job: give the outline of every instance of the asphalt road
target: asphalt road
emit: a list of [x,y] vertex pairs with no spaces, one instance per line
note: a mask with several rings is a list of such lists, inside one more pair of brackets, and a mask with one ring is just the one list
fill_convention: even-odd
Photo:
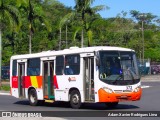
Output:
[[[157,82],[142,82],[143,92],[142,97],[140,101],[132,102],[121,102],[116,108],[112,109],[106,108],[105,104],[84,104],[82,108],[77,110],[73,109],[67,104],[63,102],[47,103],[46,103],[42,106],[30,106],[28,100],[24,100],[18,99],[8,95],[0,95],[0,111],[43,111],[54,111],[52,112],[61,111],[70,111],[74,113],[73,111],[79,111],[84,112],[84,110],[86,114],[90,112],[90,111],[107,112],[113,112],[117,111],[120,112],[131,111],[135,112],[146,111],[159,111],[160,114],[160,82],[156,81]],[[130,119],[131,120],[144,119],[151,120],[155,120],[155,119],[159,120],[160,118],[156,117],[144,117],[146,118],[134,117],[107,117],[111,120],[116,120],[114,119],[122,120],[120,119],[126,120]],[[106,120],[106,117],[97,118],[97,117],[66,117],[61,119],[70,119],[74,120],[75,119],[79,120],[83,119],[86,120],[90,119],[94,120],[100,119],[104,119]]]

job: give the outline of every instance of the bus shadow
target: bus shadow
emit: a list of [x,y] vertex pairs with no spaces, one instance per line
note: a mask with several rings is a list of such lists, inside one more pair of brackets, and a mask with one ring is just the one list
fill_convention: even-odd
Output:
[[114,108],[109,108],[103,103],[87,103],[89,104],[84,104],[82,107],[82,109],[98,110],[118,110],[125,109],[123,110],[132,109],[138,109],[139,107],[134,105],[124,104],[119,104]]
[[27,100],[21,100],[23,101],[18,101],[12,104],[23,105],[29,105],[29,101]]
[[[108,108],[105,104],[101,103],[84,103],[80,109],[81,110],[120,110],[124,109],[122,110],[133,109],[138,109],[139,107],[134,105],[126,104],[120,104],[122,103],[118,104],[115,108]],[[52,103],[45,103],[41,105],[38,106],[48,107],[52,107],[63,108],[67,108],[71,109],[71,107],[69,103],[70,102],[56,102]],[[30,105],[28,100],[24,100],[22,101],[18,101],[13,104],[24,105],[28,105],[28,106]]]
[[[37,106],[50,107],[54,107],[67,108],[71,108],[68,102],[59,102],[49,103],[45,102],[42,104]],[[21,100],[23,101],[18,101],[12,104],[22,105],[25,105],[30,106],[30,104],[28,100]]]

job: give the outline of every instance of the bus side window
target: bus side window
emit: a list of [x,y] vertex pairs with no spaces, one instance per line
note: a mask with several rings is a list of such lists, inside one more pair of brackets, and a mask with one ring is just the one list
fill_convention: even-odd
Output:
[[80,71],[80,55],[78,54],[74,54],[72,55],[66,55],[65,58],[65,72],[64,70],[65,74],[66,75],[79,75]]
[[63,75],[64,63],[64,57],[62,56],[57,56],[56,59],[56,75]]
[[30,76],[36,76],[40,75],[40,58],[31,58],[33,59],[29,59],[28,62],[27,75]]
[[16,76],[17,74],[17,60],[13,60],[12,67],[12,76]]

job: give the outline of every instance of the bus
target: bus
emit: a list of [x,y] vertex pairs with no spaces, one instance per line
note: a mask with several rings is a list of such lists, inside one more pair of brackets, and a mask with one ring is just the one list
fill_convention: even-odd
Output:
[[12,56],[10,60],[10,77],[11,95],[17,98],[24,98],[29,100],[30,105],[34,106],[42,104],[44,102],[51,102],[60,101],[69,102],[72,108],[76,109],[80,108],[83,103],[105,103],[109,107],[116,107],[120,101],[135,101],[140,100],[142,93],[140,78],[135,51],[131,49],[118,47],[102,46],[98,46],[96,47],[87,47],[85,48],[71,47],[67,49],[56,51],[44,51],[39,53],[19,55]]

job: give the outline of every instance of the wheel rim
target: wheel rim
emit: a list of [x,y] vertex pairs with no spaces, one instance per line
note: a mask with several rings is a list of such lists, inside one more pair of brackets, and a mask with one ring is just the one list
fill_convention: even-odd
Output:
[[35,95],[32,93],[30,97],[31,102],[34,103],[36,99]]
[[79,97],[76,93],[74,96],[73,94],[72,100],[73,104],[78,104],[79,102]]

